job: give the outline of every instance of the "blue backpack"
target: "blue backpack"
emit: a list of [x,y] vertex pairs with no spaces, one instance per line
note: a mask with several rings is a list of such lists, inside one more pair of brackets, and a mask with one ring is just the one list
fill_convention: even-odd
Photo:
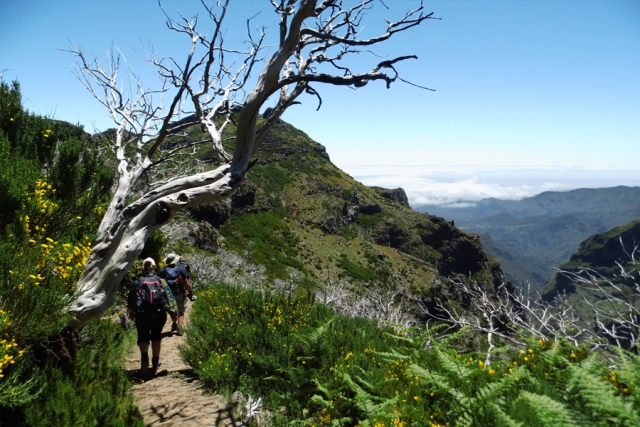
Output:
[[164,277],[166,281],[174,295],[185,294],[185,289],[184,278],[180,271],[180,265],[176,265],[172,267],[165,267],[164,271],[165,271]]

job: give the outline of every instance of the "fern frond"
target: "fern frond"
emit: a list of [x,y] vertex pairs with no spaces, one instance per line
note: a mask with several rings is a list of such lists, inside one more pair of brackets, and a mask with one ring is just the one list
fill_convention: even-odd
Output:
[[322,396],[315,394],[309,400],[310,403],[316,405],[321,406],[327,408],[331,410],[335,408],[334,407],[333,402],[327,400],[322,397]]
[[353,402],[357,408],[371,416],[375,415],[375,411],[377,406],[374,400],[380,402],[384,402],[386,399],[371,394],[365,390],[353,380],[349,374],[342,372],[338,374],[341,376],[344,383],[355,395]]
[[406,337],[394,334],[388,332],[384,332],[383,335],[394,340],[408,345],[412,347],[415,346],[415,342],[413,338]]
[[461,337],[473,328],[469,327],[471,326],[464,326],[457,331],[453,333],[441,338],[437,343],[433,343],[438,347],[442,348],[446,348],[449,344],[452,341],[457,339]]
[[406,355],[404,355],[398,352],[393,348],[392,347],[390,352],[370,351],[372,353],[379,357],[388,362],[394,362],[400,360],[407,360],[411,358],[410,356]]
[[469,398],[455,388],[450,386],[447,378],[433,371],[428,371],[424,368],[416,364],[410,364],[407,368],[406,372],[411,376],[417,377],[425,381],[432,387],[434,387],[452,396],[459,404],[465,408],[465,412],[469,410]]
[[580,426],[572,416],[572,412],[560,402],[554,400],[547,396],[533,393],[526,391],[521,391],[516,404],[524,409],[528,409],[527,414],[529,419],[526,421],[538,421],[537,425],[548,427],[578,427]]
[[317,328],[310,332],[305,334],[293,334],[293,337],[302,343],[307,347],[317,345],[321,338],[333,322],[336,317],[333,317],[325,323],[321,325]]
[[436,355],[439,364],[447,373],[451,375],[457,380],[461,380],[468,377],[473,371],[473,369],[459,363],[456,363],[455,359],[450,355],[439,348],[435,348],[434,351]]
[[611,384],[604,381],[598,376],[589,372],[582,365],[571,365],[569,368],[571,375],[568,389],[569,393],[580,397],[584,406],[592,413],[591,419],[610,420],[617,419],[616,424],[621,426],[620,421],[623,420],[640,424],[640,419],[637,412],[633,407],[632,402],[626,402],[611,388]]
[[499,405],[491,403],[488,403],[488,408],[492,413],[495,417],[496,422],[496,427],[523,427],[524,424],[515,420],[505,413]]

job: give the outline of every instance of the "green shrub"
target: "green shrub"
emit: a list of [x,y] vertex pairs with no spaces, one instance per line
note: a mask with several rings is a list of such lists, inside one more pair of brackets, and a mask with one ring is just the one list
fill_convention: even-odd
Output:
[[340,258],[338,258],[336,262],[337,266],[344,270],[343,274],[354,279],[364,281],[371,281],[375,280],[377,276],[376,272],[366,267],[361,266],[360,264],[349,259],[346,254],[341,254]]
[[202,292],[194,305],[184,356],[211,390],[230,393],[236,390],[263,398],[271,412],[279,411],[277,425],[319,425],[388,427],[431,426],[466,426],[559,425],[632,426],[640,424],[640,397],[637,390],[640,379],[640,358],[622,351],[614,360],[562,341],[536,341],[521,349],[504,346],[496,350],[491,367],[484,364],[485,353],[478,351],[462,354],[456,348],[462,343],[469,343],[465,330],[445,336],[436,336],[442,328],[434,328],[427,332],[412,331],[411,336],[381,329],[367,320],[334,315],[327,307],[315,304],[309,295],[292,296],[272,295],[217,285]]
[[288,268],[291,267],[304,272],[305,268],[303,263],[297,258],[299,254],[298,248],[299,240],[284,219],[286,214],[279,210],[275,210],[254,214],[243,214],[224,224],[220,230],[225,238],[225,243],[229,249],[240,251],[249,250],[249,260],[255,264],[263,265],[269,278],[277,278],[284,279],[288,278]]
[[[28,368],[36,373],[24,377],[36,378],[40,389],[31,399],[26,401],[4,400],[4,405],[0,406],[3,421],[12,426],[29,426],[74,427],[97,426],[122,427],[145,426],[138,410],[133,403],[132,397],[127,391],[131,386],[119,365],[123,356],[125,346],[129,340],[122,328],[108,320],[93,319],[83,330],[78,338],[78,347],[73,363],[61,361],[57,356],[48,352],[36,365],[33,361],[28,361]],[[6,397],[12,398],[11,389],[0,387],[0,391]]]
[[71,319],[64,308],[75,299],[75,285],[83,268],[99,223],[110,198],[114,174],[100,159],[81,128],[33,115],[22,109],[19,85],[0,82],[0,198],[0,219],[2,238],[0,242],[0,412],[3,426],[6,419],[9,425],[69,426],[104,425],[112,426],[141,425],[141,420],[126,391],[130,385],[119,366],[124,338],[122,331],[109,321],[95,320],[86,327],[78,339],[79,349],[76,354],[72,336],[65,329]]
[[385,212],[381,212],[373,214],[362,214],[357,217],[356,222],[360,225],[364,227],[369,228],[373,227],[385,219],[389,217],[389,214]]

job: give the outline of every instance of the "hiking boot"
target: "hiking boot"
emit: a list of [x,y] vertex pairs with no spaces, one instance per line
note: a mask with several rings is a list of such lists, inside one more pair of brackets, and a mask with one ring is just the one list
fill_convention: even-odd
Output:
[[153,357],[152,360],[152,373],[155,375],[157,371],[157,368],[162,365],[162,362],[160,361],[159,356],[157,357]]
[[149,377],[149,359],[146,360],[140,363],[140,376],[145,379]]

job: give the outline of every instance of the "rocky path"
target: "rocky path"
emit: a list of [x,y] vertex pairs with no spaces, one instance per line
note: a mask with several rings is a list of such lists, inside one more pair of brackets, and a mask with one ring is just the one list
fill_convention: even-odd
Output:
[[[155,378],[145,381],[138,379],[138,371],[140,364],[139,350],[136,345],[124,363],[123,367],[134,385],[130,390],[147,426],[161,427],[170,426],[183,427],[208,426],[243,426],[242,421],[233,419],[234,408],[238,406],[238,399],[226,399],[222,396],[205,394],[193,374],[192,369],[181,360],[178,348],[184,341],[184,337],[171,332],[171,320],[168,318],[163,331],[162,347],[160,358],[162,363]],[[187,316],[189,312],[188,305]]]

